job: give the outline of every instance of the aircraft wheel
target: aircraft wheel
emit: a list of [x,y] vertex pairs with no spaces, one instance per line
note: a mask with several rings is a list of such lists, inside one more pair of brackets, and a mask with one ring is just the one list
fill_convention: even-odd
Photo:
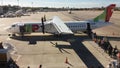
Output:
[[24,36],[24,32],[21,32],[21,38],[25,37]]
[[16,34],[12,34],[12,36],[16,36]]

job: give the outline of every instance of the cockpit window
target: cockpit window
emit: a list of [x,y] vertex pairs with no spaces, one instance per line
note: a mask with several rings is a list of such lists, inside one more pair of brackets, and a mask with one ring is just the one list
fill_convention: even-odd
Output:
[[15,25],[12,25],[12,27],[15,27]]

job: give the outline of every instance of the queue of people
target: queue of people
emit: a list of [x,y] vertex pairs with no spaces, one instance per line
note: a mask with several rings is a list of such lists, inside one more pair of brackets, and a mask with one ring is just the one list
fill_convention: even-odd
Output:
[[112,47],[112,46],[106,37],[105,37],[102,39],[98,39],[96,35],[94,36],[94,40],[98,45],[98,46],[102,48],[104,51],[105,52],[112,58],[115,60],[111,61],[109,65],[108,64],[108,68],[120,68],[120,52],[115,44],[115,47]]
[[107,37],[103,37],[103,39],[98,39],[97,34],[96,33],[92,33],[92,38],[99,46],[100,47],[107,53],[108,53],[110,57],[115,58],[117,58],[117,55],[119,51],[117,47],[117,46],[114,47],[114,49],[108,40]]
[[104,50],[104,52],[108,53],[110,57],[115,58],[113,59],[117,59],[117,55],[119,52],[118,48],[117,47],[116,45],[114,48],[113,48],[109,41],[104,37],[101,41],[101,39],[96,39],[95,41],[99,46],[100,47]]

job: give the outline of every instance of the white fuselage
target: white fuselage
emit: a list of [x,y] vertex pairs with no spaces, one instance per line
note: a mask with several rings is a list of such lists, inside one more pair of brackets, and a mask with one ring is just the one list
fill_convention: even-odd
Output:
[[[82,31],[86,31],[87,29],[87,23],[90,23],[90,28],[93,29],[105,26],[111,23],[105,22],[100,22],[86,21],[68,21],[70,22],[65,22],[65,24],[66,24],[68,28],[71,28],[69,29],[73,32]],[[40,22],[38,23],[27,23],[19,24],[21,23],[15,24],[14,24],[8,29],[6,30],[11,33],[15,33],[20,34],[21,33],[20,30],[20,26],[26,25],[25,26],[26,31],[23,33],[29,33],[42,32],[42,26],[41,28],[42,24]],[[49,24],[51,23],[46,23],[45,26],[45,31],[49,33],[53,33],[55,29]],[[53,31],[48,31],[51,30]],[[54,34],[56,34],[55,32]]]
[[105,22],[100,22],[86,21],[75,21],[77,22],[73,21],[74,22],[70,21],[72,22],[68,22],[64,23],[74,32],[81,31],[86,31],[87,29],[87,23],[91,24],[90,25],[90,28],[93,29],[99,28],[110,24],[111,23]]

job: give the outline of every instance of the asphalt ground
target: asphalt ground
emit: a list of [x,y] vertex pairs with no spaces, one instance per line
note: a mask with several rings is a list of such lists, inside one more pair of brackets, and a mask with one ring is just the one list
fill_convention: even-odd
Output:
[[[106,54],[98,47],[96,47],[96,44],[85,34],[80,34],[73,36],[68,36],[56,37],[50,34],[46,34],[44,35],[41,33],[34,34],[30,35],[27,36],[22,39],[21,37],[14,37],[8,36],[9,33],[4,30],[13,23],[18,22],[40,22],[41,17],[45,15],[46,15],[47,19],[51,18],[54,16],[58,16],[64,21],[75,21],[86,20],[91,19],[103,12],[101,11],[73,11],[72,14],[68,14],[65,10],[65,12],[42,12],[35,14],[31,14],[30,16],[26,16],[15,18],[0,18],[0,28],[1,26],[0,33],[0,41],[9,43],[16,48],[15,49],[15,50],[11,55],[12,58],[20,68],[26,68],[27,66],[31,66],[29,67],[33,68],[39,67],[40,64],[42,64],[43,68],[67,68],[68,66],[72,68],[85,68],[93,66],[95,67],[99,66],[104,67],[106,67],[112,59]],[[117,45],[118,49],[120,48],[119,44],[120,38],[120,27],[119,12],[117,11],[115,11],[110,21],[114,24],[109,26],[93,30],[93,31],[97,33],[97,35],[102,36],[102,37],[107,36],[110,41],[110,42],[113,47],[116,45]],[[66,62],[68,63],[65,63]]]

